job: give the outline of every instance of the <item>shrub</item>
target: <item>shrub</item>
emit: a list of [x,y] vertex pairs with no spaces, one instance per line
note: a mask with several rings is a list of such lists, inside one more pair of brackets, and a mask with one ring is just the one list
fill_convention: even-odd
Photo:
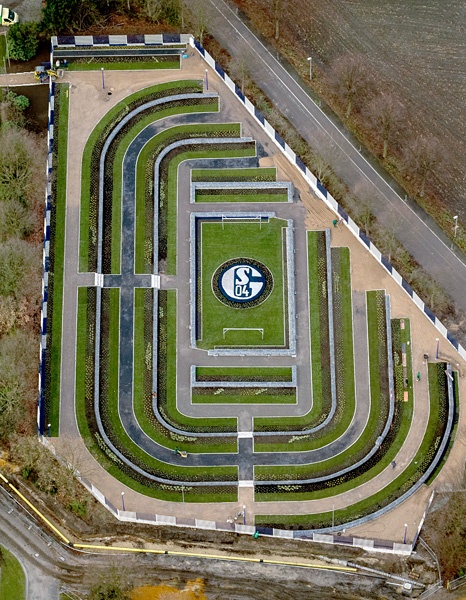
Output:
[[38,32],[36,24],[31,22],[13,24],[8,32],[8,45],[10,57],[17,60],[27,61],[34,57],[36,54],[39,41],[38,36]]

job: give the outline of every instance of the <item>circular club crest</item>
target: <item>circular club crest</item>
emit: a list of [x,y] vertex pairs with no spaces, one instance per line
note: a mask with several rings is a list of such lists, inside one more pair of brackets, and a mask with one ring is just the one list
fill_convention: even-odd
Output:
[[235,308],[247,308],[259,305],[267,299],[273,288],[273,280],[272,275],[268,268],[262,263],[253,259],[245,258],[235,258],[224,263],[215,271],[212,282],[212,286],[214,294],[220,301],[228,306]]

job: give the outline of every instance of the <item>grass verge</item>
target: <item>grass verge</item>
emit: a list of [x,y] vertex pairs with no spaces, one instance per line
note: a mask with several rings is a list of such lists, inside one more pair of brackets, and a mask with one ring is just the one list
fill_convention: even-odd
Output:
[[54,131],[56,132],[55,147],[57,153],[54,157],[55,180],[54,193],[52,199],[52,211],[56,214],[52,215],[51,251],[53,255],[52,265],[53,269],[49,274],[49,296],[54,296],[51,304],[52,313],[49,317],[49,326],[51,333],[49,340],[50,382],[48,403],[48,414],[45,422],[51,423],[50,436],[57,436],[59,432],[61,366],[62,320],[63,290],[65,237],[67,166],[68,121],[69,115],[69,85],[62,85],[56,87],[58,100],[58,109],[55,114],[56,121]]
[[0,565],[0,598],[7,600],[25,600],[26,596],[26,580],[25,573],[20,563],[13,554],[0,545],[0,550],[3,561]]

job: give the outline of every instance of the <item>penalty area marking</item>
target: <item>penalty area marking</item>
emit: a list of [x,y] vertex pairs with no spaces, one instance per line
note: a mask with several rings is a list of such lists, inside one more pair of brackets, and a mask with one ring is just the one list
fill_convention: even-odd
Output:
[[223,328],[223,339],[225,339],[225,334],[229,331],[258,331],[261,333],[262,339],[263,341],[264,337],[264,328],[241,328],[229,327],[227,328]]

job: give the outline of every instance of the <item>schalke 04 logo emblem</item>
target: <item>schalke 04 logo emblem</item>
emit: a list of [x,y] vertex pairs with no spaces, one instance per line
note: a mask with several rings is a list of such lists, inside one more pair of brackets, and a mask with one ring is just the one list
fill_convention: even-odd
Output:
[[215,271],[212,283],[214,292],[217,298],[225,304],[237,308],[243,308],[255,306],[262,303],[269,295],[273,287],[273,281],[272,276],[268,268],[263,264],[258,261],[247,258],[238,258],[225,262]]

